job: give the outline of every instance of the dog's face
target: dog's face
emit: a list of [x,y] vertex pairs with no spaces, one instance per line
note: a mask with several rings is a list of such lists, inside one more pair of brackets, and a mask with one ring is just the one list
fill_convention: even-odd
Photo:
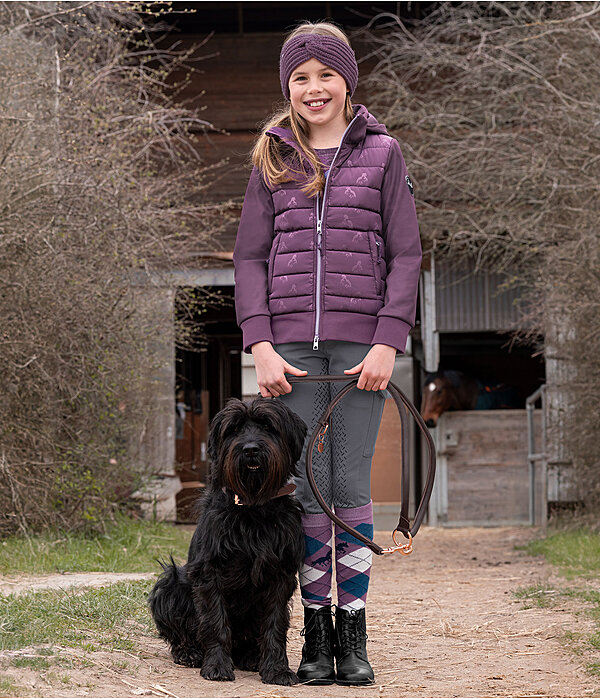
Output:
[[240,496],[246,505],[262,505],[275,496],[279,490],[296,472],[296,464],[300,458],[307,429],[305,422],[279,399],[259,397],[248,403],[231,398],[226,405],[211,421],[207,450],[211,461],[210,481],[213,488],[225,487]]

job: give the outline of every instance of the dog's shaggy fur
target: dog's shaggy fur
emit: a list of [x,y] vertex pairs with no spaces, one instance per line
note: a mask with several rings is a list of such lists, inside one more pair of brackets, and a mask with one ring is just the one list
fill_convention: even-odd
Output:
[[290,600],[297,585],[296,575],[304,555],[304,541],[301,524],[301,506],[292,495],[277,495],[294,474],[307,431],[307,425],[280,400],[269,398],[257,398],[248,404],[233,398],[211,421],[208,448],[211,465],[208,489],[202,499],[199,520],[190,545],[187,564],[178,567],[174,562],[162,565],[164,570],[150,595],[151,611],[161,637],[169,643],[174,661],[179,664],[201,668],[202,677],[211,680],[234,680],[234,665],[243,670],[258,670],[264,683],[291,685],[299,681],[287,664],[286,641],[290,618]]

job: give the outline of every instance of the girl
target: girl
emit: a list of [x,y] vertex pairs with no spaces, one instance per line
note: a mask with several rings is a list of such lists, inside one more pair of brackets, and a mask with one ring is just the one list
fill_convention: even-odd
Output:
[[[375,682],[367,657],[365,607],[372,555],[370,550],[336,526],[332,544],[332,524],[315,500],[304,473],[307,442],[319,416],[344,383],[299,383],[293,389],[284,374],[359,374],[357,387],[333,411],[324,452],[314,454],[314,471],[320,491],[342,519],[371,538],[374,531],[370,484],[371,460],[396,353],[404,353],[408,334],[414,323],[421,251],[412,186],[398,143],[364,106],[350,103],[358,81],[357,61],[345,34],[331,22],[300,24],[285,40],[280,55],[280,85],[290,105],[270,118],[253,148],[253,168],[245,196],[234,252],[236,315],[243,334],[244,351],[253,355],[261,396],[282,399],[310,426],[297,477],[297,495],[304,507],[306,554],[300,577],[305,626],[299,679],[312,684],[366,685]],[[337,597],[334,631],[332,616],[332,561],[335,556]]]

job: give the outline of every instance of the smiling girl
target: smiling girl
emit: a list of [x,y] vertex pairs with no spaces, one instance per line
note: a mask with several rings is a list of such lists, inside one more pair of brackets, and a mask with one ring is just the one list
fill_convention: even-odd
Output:
[[[285,375],[359,374],[357,388],[333,409],[325,450],[314,455],[313,470],[322,495],[344,521],[371,538],[374,530],[370,485],[371,460],[396,353],[404,353],[408,334],[414,323],[421,253],[412,184],[398,143],[364,106],[350,102],[359,78],[356,58],[345,34],[331,22],[300,24],[284,41],[280,57],[280,82],[289,105],[268,120],[252,151],[253,168],[245,196],[234,252],[236,315],[243,334],[244,351],[253,355],[261,396],[280,399],[305,420],[309,429],[296,481],[298,497],[303,506],[306,554],[300,577],[305,626],[302,660],[297,673],[301,681],[312,684],[368,685],[375,681],[367,656],[365,608],[372,554],[362,543],[333,525],[313,497],[304,470],[308,440],[322,412],[343,385],[330,382],[296,384],[293,390]],[[335,557],[337,598],[334,630],[332,606],[332,563]]]

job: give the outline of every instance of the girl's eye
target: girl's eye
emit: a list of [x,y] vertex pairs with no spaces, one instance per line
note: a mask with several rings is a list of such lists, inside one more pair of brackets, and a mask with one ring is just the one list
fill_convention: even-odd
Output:
[[[329,72],[326,72],[322,74],[322,77],[328,76],[333,77],[333,74]],[[305,76],[299,76],[295,78],[296,81],[305,79]]]

